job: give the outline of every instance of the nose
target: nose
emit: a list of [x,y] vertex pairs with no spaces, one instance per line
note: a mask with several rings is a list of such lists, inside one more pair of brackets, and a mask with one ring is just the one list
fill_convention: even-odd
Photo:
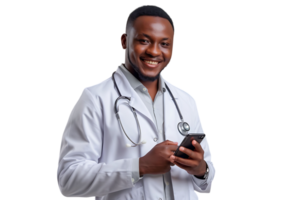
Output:
[[151,57],[156,57],[161,55],[161,51],[158,44],[154,43],[153,43],[151,44],[150,44],[146,50],[146,54],[153,56]]

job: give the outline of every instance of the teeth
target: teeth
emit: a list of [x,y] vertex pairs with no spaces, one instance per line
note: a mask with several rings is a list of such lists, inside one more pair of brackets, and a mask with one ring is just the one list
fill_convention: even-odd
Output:
[[147,63],[156,65],[154,64],[158,64],[158,62],[150,61],[144,61]]

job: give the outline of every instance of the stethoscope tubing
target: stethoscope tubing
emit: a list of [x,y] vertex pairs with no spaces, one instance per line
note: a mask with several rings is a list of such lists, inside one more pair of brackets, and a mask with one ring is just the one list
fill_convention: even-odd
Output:
[[[118,121],[125,135],[133,145],[129,145],[129,144],[126,146],[134,147],[146,143],[145,141],[141,141],[142,137],[141,136],[141,130],[140,126],[135,109],[131,106],[130,107],[129,103],[131,99],[130,97],[122,96],[122,95],[116,83],[114,76],[116,72],[113,72],[112,77],[113,81],[119,95],[119,96],[116,100],[114,106],[114,110]],[[118,113],[119,111],[119,107],[117,104],[119,100],[121,100],[122,99],[127,100],[130,108],[134,115],[137,125],[139,138],[139,142],[137,143],[136,143],[130,139],[130,138],[126,132],[122,124],[120,117]],[[188,130],[183,130],[183,125],[185,124],[189,127],[189,125],[187,124],[189,123],[184,122],[182,115],[175,98],[174,97],[171,91],[165,82],[165,85],[174,103],[180,118],[181,122],[179,123],[178,124],[178,131],[184,136],[188,133],[189,128],[188,128]]]

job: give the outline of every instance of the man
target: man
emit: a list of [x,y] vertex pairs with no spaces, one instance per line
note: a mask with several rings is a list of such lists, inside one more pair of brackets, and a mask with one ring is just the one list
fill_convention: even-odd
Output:
[[[178,132],[177,125],[180,120],[173,100],[175,99],[185,120],[190,124],[190,133],[202,133],[203,131],[198,117],[196,105],[192,97],[183,91],[166,82],[160,75],[161,71],[165,68],[171,59],[172,53],[174,30],[173,22],[166,12],[155,6],[143,6],[132,12],[127,20],[126,33],[121,36],[122,46],[125,50],[125,64],[120,65],[114,75],[98,85],[85,89],[71,114],[63,136],[58,172],[58,180],[61,191],[65,196],[79,196],[83,197],[96,196],[96,200],[119,199],[164,199],[168,200],[177,199],[198,199],[194,191],[203,192],[210,192],[211,185],[215,171],[212,163],[208,145],[206,138],[202,141],[201,145],[194,140],[192,144],[196,147],[194,151],[182,147],[179,149],[190,157],[186,159],[174,156],[174,152],[184,137]],[[121,95],[128,97],[130,106],[124,105],[123,96],[120,103],[114,101]],[[134,108],[139,126],[129,106]],[[166,88],[167,85],[172,92],[174,99]],[[126,143],[131,143],[131,147],[126,147]],[[139,139],[144,141],[138,143]],[[114,112],[118,113],[117,117]]]

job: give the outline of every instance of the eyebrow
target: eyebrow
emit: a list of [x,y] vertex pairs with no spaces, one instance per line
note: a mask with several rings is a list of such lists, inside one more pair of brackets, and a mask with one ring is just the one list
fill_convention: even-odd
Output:
[[[148,35],[144,33],[141,34],[150,39],[151,37]],[[162,38],[162,40],[168,40],[170,38]]]

